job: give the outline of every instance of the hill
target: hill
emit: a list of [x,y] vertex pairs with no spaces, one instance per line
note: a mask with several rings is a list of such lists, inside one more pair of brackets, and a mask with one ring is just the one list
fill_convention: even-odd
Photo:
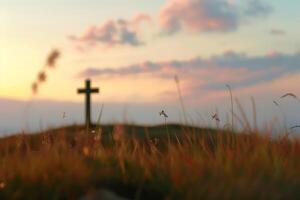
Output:
[[299,189],[300,183],[300,162],[298,158],[300,151],[300,141],[286,137],[271,138],[269,134],[247,132],[236,134],[229,131],[222,131],[177,125],[163,125],[150,127],[122,125],[108,125],[99,127],[91,127],[90,133],[86,133],[85,127],[79,126],[72,126],[49,130],[29,135],[23,134],[0,139],[0,199],[255,199],[296,199],[300,194]]

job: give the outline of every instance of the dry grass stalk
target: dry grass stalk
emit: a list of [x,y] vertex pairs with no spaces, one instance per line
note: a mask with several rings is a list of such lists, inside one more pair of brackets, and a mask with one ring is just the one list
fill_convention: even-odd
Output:
[[252,96],[251,99],[252,107],[253,119],[253,123],[254,131],[257,132],[258,131],[257,120],[257,116],[256,109],[257,111],[255,100]]
[[231,105],[231,122],[232,132],[234,132],[234,115],[233,112],[234,114],[234,110],[233,99],[232,90],[230,86],[231,85],[226,84],[226,86],[229,92]]
[[186,110],[184,104],[181,90],[180,85],[180,81],[178,76],[176,75],[174,78],[176,84],[178,96],[180,103],[183,114],[184,119],[186,126],[188,123],[188,122]]
[[239,111],[243,119],[243,124],[245,125],[244,128],[249,131],[251,131],[251,127],[249,121],[245,112],[243,108],[238,99],[235,99],[237,105],[239,109]]

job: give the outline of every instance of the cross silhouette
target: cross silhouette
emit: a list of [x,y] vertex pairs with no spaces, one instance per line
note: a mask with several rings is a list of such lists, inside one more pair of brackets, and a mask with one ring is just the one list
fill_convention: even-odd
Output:
[[77,90],[78,94],[85,94],[85,112],[86,116],[85,119],[86,127],[88,128],[91,124],[91,115],[90,117],[91,109],[91,94],[94,93],[99,93],[99,89],[97,88],[91,88],[91,82],[88,78],[85,82],[85,88],[79,89]]

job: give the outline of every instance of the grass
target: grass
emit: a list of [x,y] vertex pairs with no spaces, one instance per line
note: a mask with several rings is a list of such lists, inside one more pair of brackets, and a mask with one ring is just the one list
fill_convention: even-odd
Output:
[[245,132],[238,134],[234,134],[230,131],[221,131],[176,125],[167,125],[171,136],[171,143],[166,137],[164,125],[155,127],[127,126],[119,125],[118,127],[110,125],[111,126],[102,126],[102,135],[92,134],[86,134],[83,127],[75,126],[50,130],[39,134],[11,136],[0,140],[0,199],[78,199],[86,195],[95,195],[104,190],[110,191],[117,195],[130,199],[296,199],[300,194],[300,141],[296,138],[279,137],[274,138],[267,134]]

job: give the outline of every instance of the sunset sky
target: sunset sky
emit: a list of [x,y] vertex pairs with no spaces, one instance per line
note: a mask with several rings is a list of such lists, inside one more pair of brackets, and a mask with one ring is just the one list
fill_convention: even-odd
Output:
[[[114,112],[115,116],[124,112],[124,104],[134,111],[130,115],[133,121],[148,123],[158,122],[159,119],[142,114],[134,114],[135,110],[143,111],[143,105],[147,105],[147,112],[153,111],[156,115],[159,110],[169,108],[169,113],[176,113],[179,106],[174,76],[178,75],[185,104],[190,109],[198,109],[207,117],[218,108],[224,115],[229,109],[228,95],[225,85],[229,84],[232,88],[234,95],[244,102],[246,111],[252,95],[256,100],[259,114],[266,115],[269,121],[278,114],[272,100],[280,101],[285,112],[290,114],[288,124],[297,123],[297,114],[300,110],[300,103],[293,99],[278,100],[284,93],[291,92],[300,96],[300,21],[300,0],[161,0],[25,0],[0,0],[0,101],[0,112],[11,114],[9,119],[14,119],[14,115],[24,112],[24,108],[9,110],[6,106],[10,101],[21,102],[33,101],[82,103],[84,97],[76,94],[76,88],[82,87],[86,78],[91,78],[94,86],[100,87],[102,94],[92,96],[95,104],[117,105],[122,110]],[[54,69],[47,70],[47,81],[41,85],[37,94],[32,96],[31,86],[37,75],[43,68],[47,56],[53,48],[60,49],[61,55]],[[81,117],[73,117],[69,122],[81,121]],[[77,112],[70,108],[70,114],[73,110],[75,115],[80,113],[81,106]],[[177,113],[171,120],[179,121]],[[17,130],[8,126],[4,130]],[[45,124],[52,119],[44,118]],[[116,118],[109,116],[106,121]]]

